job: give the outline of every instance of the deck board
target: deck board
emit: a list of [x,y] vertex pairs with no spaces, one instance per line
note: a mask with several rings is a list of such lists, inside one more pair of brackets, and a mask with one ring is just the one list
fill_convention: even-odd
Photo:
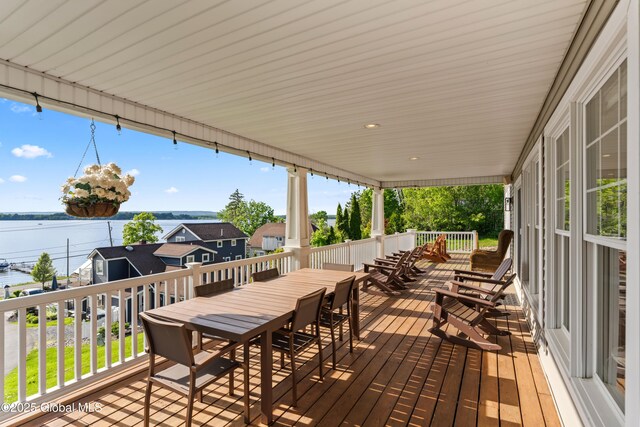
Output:
[[[511,318],[496,320],[498,327],[510,330],[514,335],[496,338],[503,348],[500,352],[486,352],[453,345],[430,334],[433,287],[443,287],[455,268],[465,268],[467,259],[458,255],[447,263],[422,265],[429,270],[400,297],[389,297],[372,290],[361,295],[361,341],[354,341],[354,353],[349,353],[348,336],[337,345],[337,370],[331,370],[331,347],[328,333],[324,338],[325,380],[319,382],[316,349],[310,349],[301,354],[298,363],[298,407],[291,407],[291,379],[288,365],[281,370],[278,358],[274,358],[274,425],[327,426],[404,426],[535,425],[560,426],[560,421],[523,314],[515,307],[506,307],[513,312]],[[140,374],[83,398],[83,402],[98,402],[105,408],[100,412],[92,413],[45,414],[29,424],[61,427],[75,425],[142,425],[145,376]],[[203,403],[195,402],[193,425],[242,426],[242,372],[236,374],[236,396],[228,396],[228,383],[223,379],[206,390]],[[151,424],[172,426],[184,424],[185,399],[165,389],[154,388],[151,404]],[[251,363],[251,419],[256,426],[259,421],[259,353],[253,348]]]

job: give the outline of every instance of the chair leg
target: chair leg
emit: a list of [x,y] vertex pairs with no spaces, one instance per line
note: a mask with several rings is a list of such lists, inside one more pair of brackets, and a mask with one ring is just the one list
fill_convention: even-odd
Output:
[[[343,324],[344,323],[340,322],[339,327],[339,339],[342,343],[343,339]],[[344,314],[343,313],[343,309],[344,308],[340,307],[339,312],[340,315]],[[335,370],[335,365],[334,368]]]
[[193,408],[194,392],[193,387],[192,387],[189,392],[188,396],[187,409],[186,414],[185,427],[190,427],[192,422]]
[[203,390],[201,390],[196,393],[196,397],[200,403],[204,403],[203,398]]
[[349,339],[350,349],[350,353],[353,353],[353,326],[351,317],[349,314],[348,318],[349,328]]
[[148,379],[145,394],[144,415],[144,427],[148,427],[149,426],[150,412],[150,400],[152,388],[152,384],[151,380]]
[[[331,327],[330,330],[331,334],[332,348],[332,364],[334,371],[336,368],[336,348],[335,335],[335,331],[333,327]],[[322,359],[321,358],[320,363],[322,363]]]
[[243,399],[244,403],[244,418],[245,424],[250,424],[250,398],[249,393],[250,389],[249,378],[250,380],[249,363],[249,345],[247,342],[244,346],[244,395]]
[[318,333],[318,344],[319,370],[320,379],[322,382],[324,378],[323,371],[323,359],[322,348],[322,344],[319,332],[319,327],[317,327]]
[[297,406],[297,381],[296,376],[295,355],[292,349],[290,355],[291,360],[292,378],[292,406],[295,407]]

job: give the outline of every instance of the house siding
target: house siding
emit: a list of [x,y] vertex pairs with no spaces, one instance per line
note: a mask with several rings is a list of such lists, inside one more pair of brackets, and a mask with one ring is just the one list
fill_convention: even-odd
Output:
[[230,240],[222,240],[222,247],[218,247],[218,240],[214,241],[209,241],[205,242],[207,247],[218,252],[215,256],[215,262],[224,262],[225,257],[229,257],[231,260],[235,260],[236,256],[240,255],[245,259],[246,249],[245,250],[246,243],[246,239],[236,239],[236,246],[232,246],[232,242],[230,238]]
[[167,237],[166,241],[169,243],[175,243],[177,242],[177,238],[178,236],[186,238],[185,239],[185,241],[193,241],[198,240],[200,239],[187,229],[183,227],[179,229],[178,228],[175,233]]
[[[109,281],[107,276],[108,272],[108,268],[106,260],[99,254],[96,254],[92,259],[92,283],[96,284],[97,283],[103,283]],[[103,275],[99,275],[95,272],[97,271],[95,262],[99,260],[103,262]]]

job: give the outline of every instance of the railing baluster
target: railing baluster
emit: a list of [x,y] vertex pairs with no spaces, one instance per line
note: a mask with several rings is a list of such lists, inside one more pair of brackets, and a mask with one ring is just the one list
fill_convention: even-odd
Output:
[[90,306],[90,369],[92,374],[95,374],[97,371],[97,361],[98,357],[97,352],[98,347],[97,346],[97,294],[89,296]]
[[[125,330],[124,326],[125,324],[125,320],[126,302],[124,289],[119,289],[119,300],[118,319],[119,327],[118,331],[119,347],[119,363],[123,365],[125,358]],[[133,291],[133,288],[130,289]]]
[[105,312],[105,367],[110,368],[112,365],[112,339],[111,335],[112,317],[112,303],[111,292],[107,291],[104,295],[105,302],[104,306]]
[[79,296],[74,299],[74,368],[76,382],[82,378],[82,300]]
[[18,311],[18,402],[22,402],[26,401],[26,308],[20,308]]
[[58,301],[57,304],[57,365],[57,383],[58,387],[63,388],[65,381],[65,322],[66,316],[65,301]]
[[46,325],[47,321],[46,310],[46,304],[40,304],[38,307],[38,360],[39,364],[38,375],[39,395],[44,395],[46,392],[46,356],[47,352],[46,337]]

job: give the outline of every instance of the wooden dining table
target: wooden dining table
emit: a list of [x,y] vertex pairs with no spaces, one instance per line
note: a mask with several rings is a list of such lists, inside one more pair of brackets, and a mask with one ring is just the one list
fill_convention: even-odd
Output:
[[261,421],[268,425],[273,422],[272,367],[273,360],[272,347],[272,333],[286,323],[292,317],[298,298],[325,287],[328,296],[334,292],[336,283],[354,275],[358,286],[354,286],[352,302],[352,309],[354,336],[359,340],[359,285],[370,275],[360,272],[349,272],[304,268],[278,277],[267,282],[255,282],[207,297],[198,297],[147,311],[148,314],[161,319],[183,323],[188,329],[220,337],[241,343],[246,343],[256,336],[260,336],[261,402]]

